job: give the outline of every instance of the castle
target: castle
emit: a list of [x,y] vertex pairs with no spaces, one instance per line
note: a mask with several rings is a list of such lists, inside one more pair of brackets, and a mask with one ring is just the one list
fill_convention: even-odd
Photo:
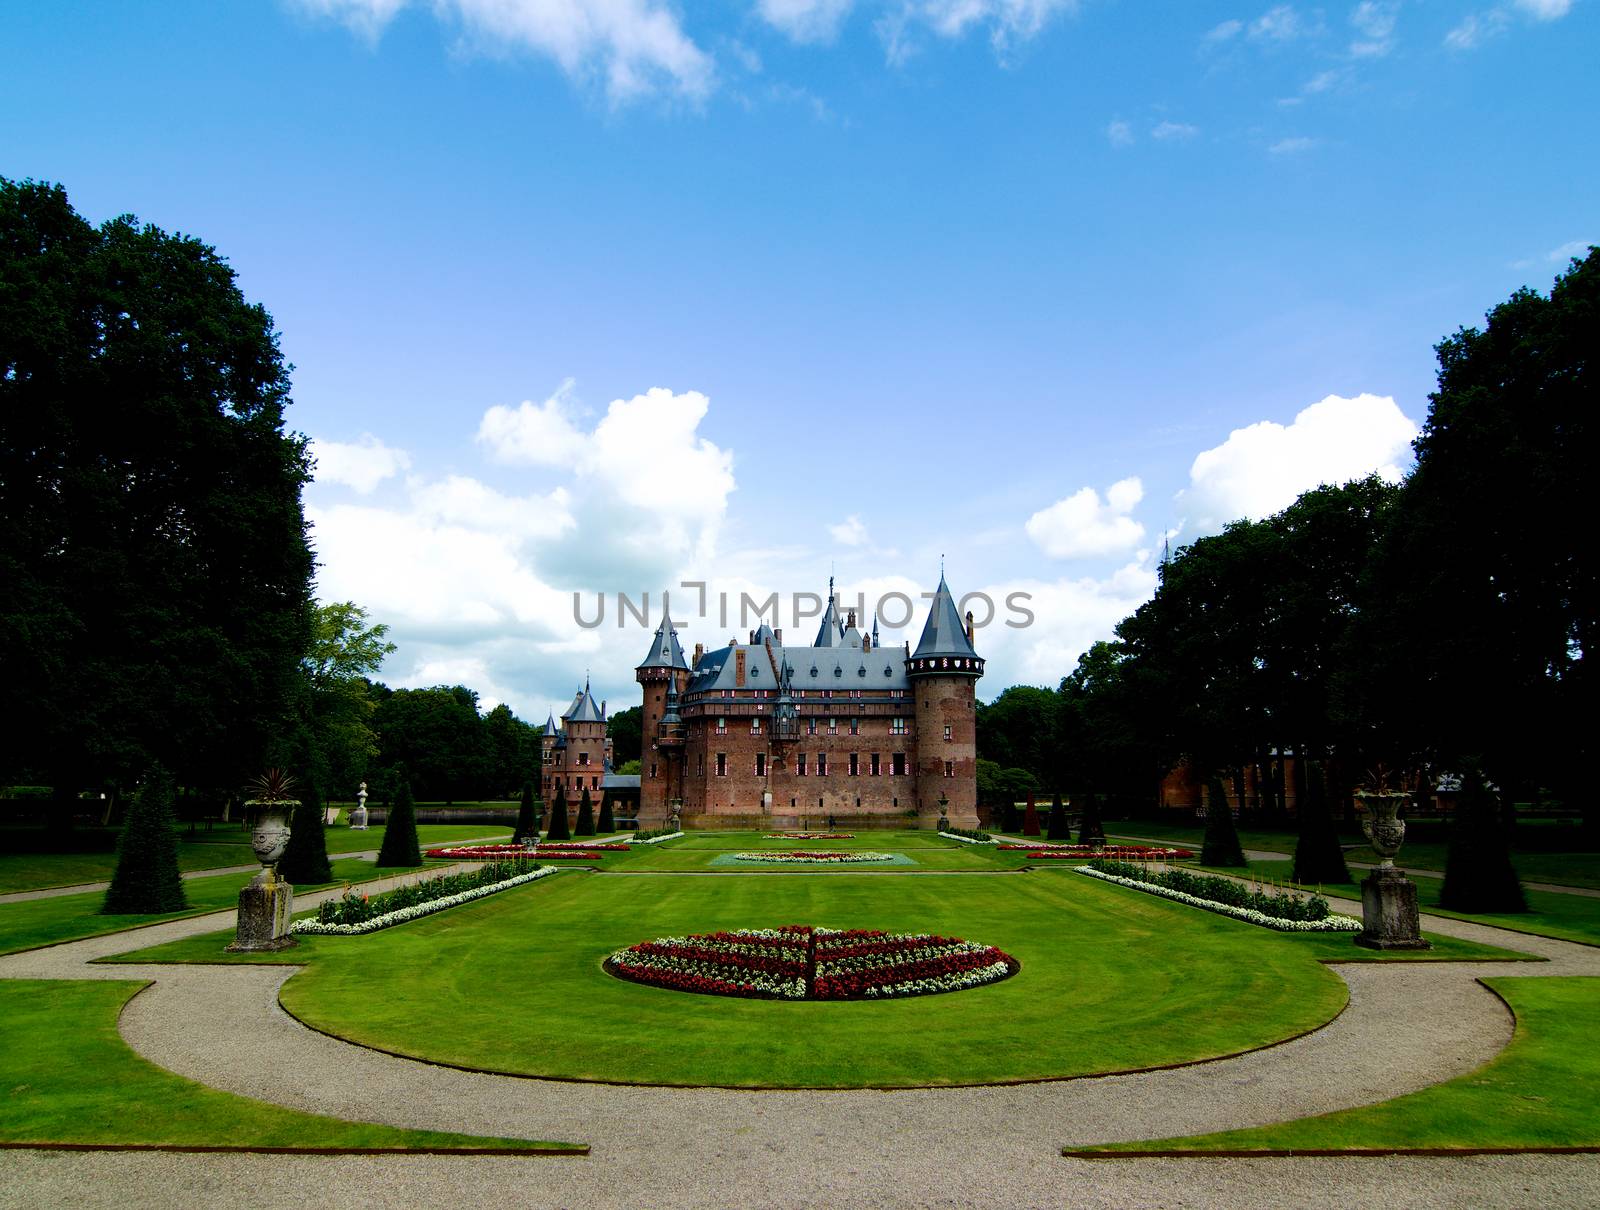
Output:
[[[876,621],[869,635],[859,630],[854,613],[843,614],[832,587],[815,641],[807,646],[786,646],[780,631],[763,624],[743,642],[685,657],[670,618],[664,616],[635,675],[643,691],[641,771],[637,786],[639,828],[660,828],[676,818],[685,829],[791,828],[826,824],[852,828],[933,826],[943,814],[955,826],[976,828],[975,686],[984,666],[973,645],[972,616],[963,619],[942,574],[916,649],[879,647]],[[632,781],[611,773],[604,703],[597,707],[586,684],[557,726],[553,716],[546,724],[543,745],[542,795],[548,805],[563,791],[574,818],[582,788],[632,798]]]

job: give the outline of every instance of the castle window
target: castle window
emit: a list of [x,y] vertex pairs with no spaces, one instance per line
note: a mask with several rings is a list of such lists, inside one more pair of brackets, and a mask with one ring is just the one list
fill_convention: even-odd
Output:
[[827,754],[820,751],[817,755],[817,776],[827,776]]
[[849,734],[854,735],[859,735],[859,718],[853,716],[850,721]]
[[727,733],[726,720],[725,716],[719,716],[716,721],[714,732],[719,735]]
[[751,721],[751,734],[758,736],[761,734],[761,717],[754,717]]
[[767,771],[766,766],[766,753],[757,753],[755,757],[755,775],[758,777],[764,777]]
[[881,773],[880,754],[875,752],[870,755],[870,774],[878,777]]
[[807,775],[807,757],[805,753],[797,753],[796,758],[796,775],[802,777]]
[[904,776],[906,773],[906,754],[903,752],[897,752],[892,754],[891,763],[891,771],[893,776]]
[[590,754],[587,752],[580,752],[578,755],[578,766],[588,766]]
[[830,735],[834,735],[837,734],[838,722],[837,718],[831,716],[828,720],[828,730]]
[[725,753],[717,753],[715,759],[715,776],[719,777],[723,777],[727,776],[727,757]]
[[892,669],[890,665],[886,665],[884,669],[884,677],[892,677]]
[[597,776],[591,778],[591,788],[595,789],[599,789],[600,778]]
[[945,725],[943,729],[944,735],[944,739],[949,742],[952,738],[952,727],[949,725]]
[[853,777],[859,775],[859,758],[857,753],[851,753],[849,756],[849,775]]
[[817,721],[815,717],[807,718],[807,734],[813,736],[817,734]]
[[653,761],[650,766],[650,771],[649,775],[651,779],[655,779],[658,776],[657,771],[657,764]]
[[842,666],[836,666],[834,672],[835,678],[842,678],[843,672]]
[[953,761],[944,761],[944,776],[947,778],[953,778],[954,774],[954,766]]
[[896,717],[891,720],[891,734],[896,735],[903,735],[907,733],[906,721],[904,717]]
[[704,776],[704,754],[702,753],[697,755],[697,776],[702,777]]
[[866,677],[866,669],[864,665],[863,665],[858,668],[858,677]]

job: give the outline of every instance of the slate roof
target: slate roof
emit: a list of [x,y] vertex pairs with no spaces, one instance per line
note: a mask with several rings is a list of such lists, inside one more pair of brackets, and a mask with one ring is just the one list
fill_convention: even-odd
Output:
[[590,692],[587,681],[584,689],[577,694],[571,707],[562,717],[565,723],[584,723],[605,721]]
[[912,654],[913,659],[934,656],[975,657],[977,653],[967,638],[963,621],[942,573],[920,640]]
[[[907,687],[904,648],[862,650],[858,647],[833,646],[791,647],[773,644],[773,654],[782,669],[787,668],[790,687],[798,691],[867,689],[905,691]],[[704,654],[685,691],[690,694],[727,689],[743,692],[756,689],[776,690],[781,688],[763,647],[735,644]],[[742,691],[736,684],[736,650],[746,650],[746,682]]]
[[662,668],[687,669],[688,665],[678,641],[676,629],[671,622],[670,616],[664,614],[661,624],[657,629],[650,649],[645,658],[636,668]]

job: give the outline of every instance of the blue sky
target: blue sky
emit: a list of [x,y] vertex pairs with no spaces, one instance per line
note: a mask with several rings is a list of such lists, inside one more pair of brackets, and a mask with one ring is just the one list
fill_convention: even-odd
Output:
[[[1268,513],[1316,482],[1403,465],[1433,379],[1432,343],[1521,285],[1545,288],[1570,254],[1600,236],[1594,0],[1151,6],[1105,0],[769,0],[675,7],[656,0],[312,0],[170,3],[6,3],[0,23],[0,175],[60,181],[91,220],[125,211],[214,242],[277,321],[296,376],[292,425],[315,439],[320,476],[308,493],[325,597],[365,602],[401,645],[384,672],[397,685],[460,680],[538,720],[591,668],[598,693],[629,704],[644,639],[636,627],[577,627],[570,594],[658,592],[687,578],[754,595],[822,590],[831,565],[850,594],[931,589],[942,553],[956,591],[1031,592],[1034,624],[984,630],[988,697],[1012,682],[1052,683],[1150,591],[1163,532],[1182,542],[1237,516]],[[731,619],[683,617],[683,641],[718,645],[741,628]]]

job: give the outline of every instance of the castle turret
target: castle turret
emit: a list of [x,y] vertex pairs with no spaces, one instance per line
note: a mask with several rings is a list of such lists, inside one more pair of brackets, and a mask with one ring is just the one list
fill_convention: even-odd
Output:
[[942,573],[919,643],[905,660],[916,722],[915,763],[918,814],[932,825],[944,813],[956,827],[977,827],[975,715],[975,683],[983,673],[983,660],[975,653],[969,628],[965,626]]
[[669,616],[664,614],[644,661],[636,667],[636,677],[643,690],[639,827],[644,828],[660,827],[682,802],[683,753],[687,732],[679,713],[679,697],[689,678],[690,671]]

